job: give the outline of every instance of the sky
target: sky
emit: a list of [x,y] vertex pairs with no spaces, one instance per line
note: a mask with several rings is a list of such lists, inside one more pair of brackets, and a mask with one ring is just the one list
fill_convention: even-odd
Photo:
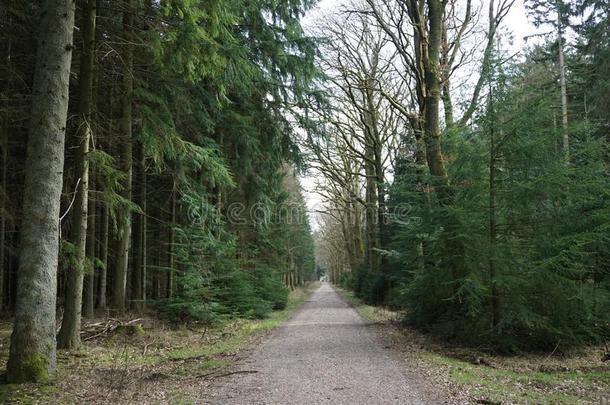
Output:
[[[509,47],[513,54],[521,52],[526,45],[525,37],[540,32],[528,20],[524,4],[524,0],[516,0],[503,22],[502,28],[506,31],[511,32],[513,36],[513,40]],[[315,173],[310,173],[300,177],[300,181],[303,188],[305,197],[312,221],[312,226],[314,230],[318,229],[314,213],[318,209],[322,203],[322,199],[315,191]],[[321,0],[317,6],[307,14],[304,20],[304,26],[306,31],[312,27],[320,17],[339,9],[340,6],[346,2],[345,0]],[[473,5],[482,7],[481,12],[486,16],[487,14],[488,0],[474,0]],[[486,20],[481,20],[479,24],[486,24]]]

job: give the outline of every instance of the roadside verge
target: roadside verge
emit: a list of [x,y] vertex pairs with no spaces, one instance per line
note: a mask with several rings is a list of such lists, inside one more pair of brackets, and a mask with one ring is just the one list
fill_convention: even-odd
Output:
[[[229,374],[234,366],[240,361],[244,351],[262,340],[274,329],[289,319],[319,285],[312,283],[291,292],[285,309],[272,312],[266,319],[234,319],[219,325],[211,326],[202,325],[173,328],[154,318],[142,318],[139,322],[143,327],[125,329],[85,342],[78,352],[58,351],[58,376],[54,382],[48,384],[0,385],[0,402],[23,403],[191,403],[199,397],[206,382]],[[10,325],[1,324],[0,329],[0,368],[5,364],[8,353],[8,343],[10,336]]]
[[446,391],[456,402],[479,404],[601,404],[610,400],[610,364],[601,362],[600,357],[604,351],[604,347],[590,347],[568,354],[535,354],[529,353],[516,356],[503,356],[476,349],[452,345],[435,339],[400,323],[401,313],[365,304],[351,292],[334,286],[338,294],[346,301],[367,321],[377,328],[383,336],[388,349],[395,350],[410,368],[414,368],[435,386]]

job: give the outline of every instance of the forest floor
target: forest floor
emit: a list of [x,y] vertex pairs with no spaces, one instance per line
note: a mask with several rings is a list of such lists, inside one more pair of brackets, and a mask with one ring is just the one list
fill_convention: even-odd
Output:
[[400,313],[364,304],[350,292],[336,288],[338,293],[357,310],[360,315],[380,330],[391,348],[399,353],[406,363],[416,365],[425,379],[440,387],[462,403],[483,404],[596,404],[601,405],[610,404],[610,364],[601,362],[606,347],[592,347],[576,350],[571,353],[524,354],[515,356],[494,355],[482,350],[450,345],[438,341],[417,331],[400,324]]
[[[319,284],[315,283],[304,288],[298,288],[290,294],[287,309],[276,311],[263,320],[237,319],[213,327],[195,326],[174,329],[156,319],[143,318],[139,323],[143,328],[127,329],[135,333],[124,333],[117,331],[84,342],[80,350],[76,352],[58,351],[58,376],[53,383],[14,385],[0,383],[0,403],[41,404],[101,403],[105,404],[130,403],[157,403],[186,404],[200,402],[202,391],[212,380],[226,378],[239,363],[246,348],[254,346],[261,341],[275,328],[286,321],[300,307]],[[0,323],[0,371],[5,369],[9,346],[11,323]],[[93,320],[84,324],[98,324],[106,320]]]
[[[399,324],[399,313],[363,304],[349,292],[324,286],[311,295],[314,287],[297,289],[290,295],[288,307],[262,320],[239,319],[212,327],[171,328],[155,319],[142,319],[143,328],[135,333],[111,333],[87,340],[79,352],[58,351],[58,378],[51,384],[0,385],[0,403],[166,403],[179,404],[202,403],[237,404],[244,403],[321,403],[376,404],[387,403],[578,404],[606,404],[610,399],[610,365],[599,361],[604,348],[589,348],[570,355],[532,355],[503,357],[472,349],[447,345]],[[10,323],[0,323],[0,370],[4,368],[8,354]]]

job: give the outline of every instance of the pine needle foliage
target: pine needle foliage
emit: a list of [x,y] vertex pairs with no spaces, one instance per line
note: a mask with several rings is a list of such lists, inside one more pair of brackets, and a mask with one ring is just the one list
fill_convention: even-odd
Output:
[[[390,201],[409,203],[412,208],[409,219],[395,218],[391,226],[395,236],[390,246],[396,254],[391,277],[397,285],[394,303],[408,308],[405,321],[469,344],[483,344],[504,351],[541,349],[552,350],[559,345],[566,350],[574,345],[602,342],[609,337],[610,291],[608,287],[610,276],[607,248],[610,218],[610,186],[608,174],[607,142],[595,135],[599,130],[592,122],[573,120],[569,128],[571,139],[571,158],[567,164],[560,149],[561,131],[556,124],[558,95],[553,83],[544,79],[548,71],[544,61],[535,57],[545,50],[536,49],[525,62],[497,68],[490,84],[487,109],[481,111],[474,127],[453,135],[446,143],[448,154],[454,157],[448,164],[456,204],[442,206],[426,199],[425,193],[418,190],[412,165],[405,161],[391,190]],[[458,240],[465,248],[460,257],[453,256],[447,240]],[[454,272],[458,261],[463,267],[457,279]],[[418,256],[418,246],[424,256]],[[490,219],[493,214],[493,231]]]

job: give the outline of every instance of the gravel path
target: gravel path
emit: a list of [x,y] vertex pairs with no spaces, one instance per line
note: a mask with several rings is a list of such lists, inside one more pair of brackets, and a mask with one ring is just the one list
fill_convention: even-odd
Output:
[[276,332],[273,337],[256,349],[240,366],[239,370],[245,372],[220,379],[202,401],[211,404],[348,404],[352,405],[363,404],[371,405],[384,404],[437,404],[445,402],[418,376],[415,368],[409,367],[390,350],[386,349],[380,337],[371,326],[366,324],[353,308],[342,300],[329,284],[324,283],[287,323]]

